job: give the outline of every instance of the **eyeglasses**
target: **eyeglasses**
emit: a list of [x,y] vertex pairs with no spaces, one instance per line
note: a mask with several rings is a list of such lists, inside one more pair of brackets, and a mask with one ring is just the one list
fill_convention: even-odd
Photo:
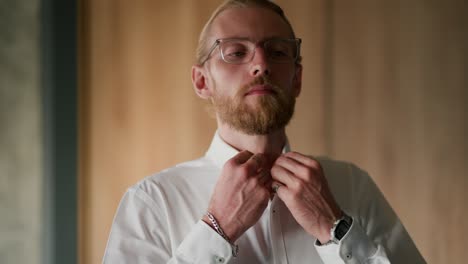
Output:
[[[247,39],[240,39],[230,38],[228,39],[217,39],[209,51],[207,56],[201,64],[203,64],[210,59],[211,54],[218,46],[223,61],[230,64],[242,64],[250,62],[254,57],[257,44]],[[267,57],[271,62],[280,63],[296,62],[299,57],[300,49],[301,39],[297,38],[288,39],[278,38],[273,38],[260,43]]]

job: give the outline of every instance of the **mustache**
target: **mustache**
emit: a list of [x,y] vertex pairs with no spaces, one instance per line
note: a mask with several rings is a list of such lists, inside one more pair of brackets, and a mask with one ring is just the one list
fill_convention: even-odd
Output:
[[264,75],[263,75],[256,77],[254,80],[249,83],[245,85],[240,89],[238,94],[244,94],[248,92],[251,88],[252,87],[258,85],[269,85],[272,89],[273,91],[277,93],[279,90],[279,86],[275,85],[268,76]]

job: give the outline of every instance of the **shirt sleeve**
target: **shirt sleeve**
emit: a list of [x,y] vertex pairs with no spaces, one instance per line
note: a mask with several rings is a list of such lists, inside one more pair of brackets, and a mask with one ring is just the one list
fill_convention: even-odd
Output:
[[339,244],[332,243],[324,245],[319,245],[316,241],[315,247],[321,258],[324,263],[361,263],[384,264],[390,263],[386,255],[385,251],[380,245],[376,245],[367,235],[359,225],[354,220],[347,234],[342,239]]
[[232,257],[232,249],[230,244],[216,232],[204,222],[201,219],[187,236],[177,250],[177,254],[175,255],[185,256],[185,258],[190,260],[190,263],[229,263]]
[[395,263],[426,263],[424,259],[421,255],[398,217],[376,185],[367,173],[355,166],[350,164],[349,167],[349,182],[343,183],[343,177],[333,184],[340,185],[340,189],[334,190],[343,193],[349,193],[353,194],[351,198],[340,196],[338,192],[333,195],[342,198],[339,203],[343,210],[353,218],[353,223],[348,232],[338,244],[330,244],[319,246],[316,242],[315,246],[317,251],[325,264],[330,263],[367,263],[372,264]]
[[232,249],[229,243],[225,240],[214,230],[201,220],[194,224],[192,228],[179,245],[173,245],[171,241],[167,222],[163,207],[154,202],[144,191],[134,187],[128,190],[122,199],[117,210],[111,229],[107,245],[103,259],[103,264],[116,264],[123,263],[146,264],[167,263],[174,264],[197,263],[228,263],[232,258]]

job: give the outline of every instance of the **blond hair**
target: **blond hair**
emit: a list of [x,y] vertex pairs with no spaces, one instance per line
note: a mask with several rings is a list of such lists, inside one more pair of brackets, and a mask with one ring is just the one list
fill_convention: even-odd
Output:
[[[196,51],[196,64],[201,65],[207,55],[208,49],[208,45],[207,41],[209,32],[212,24],[214,20],[219,14],[228,9],[234,8],[257,7],[263,8],[271,10],[280,16],[290,29],[293,38],[295,38],[295,34],[293,29],[289,21],[285,15],[281,7],[274,3],[268,0],[226,0],[213,12],[211,16],[207,22],[204,26],[200,34],[198,44]],[[300,57],[297,61],[300,62]]]

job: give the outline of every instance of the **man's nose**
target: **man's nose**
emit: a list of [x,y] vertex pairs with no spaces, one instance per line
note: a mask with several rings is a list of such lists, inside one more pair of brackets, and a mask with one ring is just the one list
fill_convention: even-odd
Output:
[[251,75],[255,77],[263,75],[269,75],[270,73],[270,68],[267,55],[266,54],[263,48],[259,47],[257,47],[255,51],[254,58],[252,59],[251,66],[252,64],[250,71]]

